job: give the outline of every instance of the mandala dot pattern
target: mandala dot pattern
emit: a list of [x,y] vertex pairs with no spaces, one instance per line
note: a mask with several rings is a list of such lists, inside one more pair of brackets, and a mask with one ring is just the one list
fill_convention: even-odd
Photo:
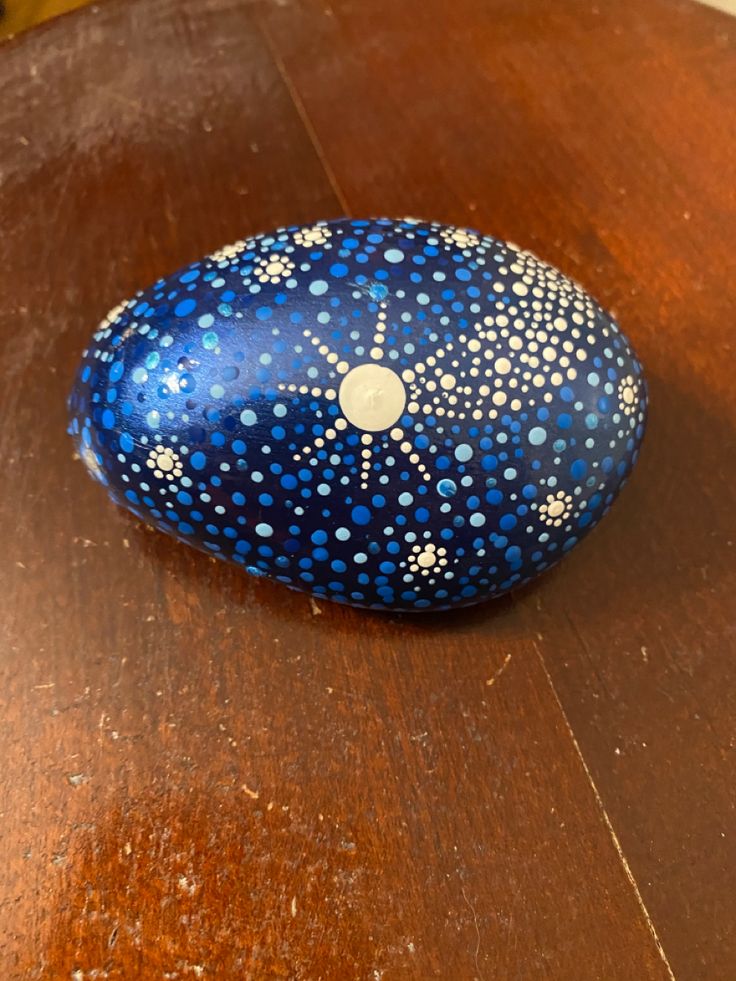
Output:
[[364,607],[413,611],[459,607],[499,595],[548,569],[583,538],[608,510],[637,458],[645,424],[646,388],[640,363],[613,319],[580,287],[524,250],[475,231],[411,220],[345,220],[281,229],[224,247],[114,308],[99,326],[81,364],[70,399],[70,431],[88,471],[108,488],[114,500],[173,537],[244,568],[321,597]]

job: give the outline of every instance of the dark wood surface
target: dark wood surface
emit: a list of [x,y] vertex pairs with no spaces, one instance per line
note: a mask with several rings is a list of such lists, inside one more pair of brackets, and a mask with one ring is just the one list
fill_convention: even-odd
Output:
[[[4,979],[252,978],[335,979],[733,979],[736,975],[734,720],[736,716],[736,397],[733,328],[736,305],[736,27],[727,17],[690,3],[626,0],[605,3],[397,0],[115,0],[57,20],[0,48],[0,448],[1,472],[0,661],[0,976]],[[576,278],[616,312],[650,370],[651,425],[639,467],[611,516],[557,570],[514,596],[455,614],[387,617],[332,606],[247,577],[156,535],[110,505],[72,457],[63,404],[81,348],[97,321],[117,299],[223,243],[257,230],[344,213],[414,215],[473,225],[530,247]]]

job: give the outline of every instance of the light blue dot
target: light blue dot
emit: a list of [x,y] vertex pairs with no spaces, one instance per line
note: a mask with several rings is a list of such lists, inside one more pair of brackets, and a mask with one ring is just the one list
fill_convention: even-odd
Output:
[[277,418],[281,418],[286,415],[287,411],[287,407],[281,403],[276,403],[273,408],[273,413]]
[[249,426],[254,425],[257,421],[257,417],[255,413],[250,409],[245,409],[240,415],[240,420],[244,425]]
[[202,339],[202,343],[205,349],[212,350],[217,346],[218,340],[218,335],[214,332],[207,332]]
[[412,494],[408,492],[404,492],[398,496],[398,503],[402,506],[408,506],[413,503],[414,498]]
[[120,433],[120,447],[124,452],[129,453],[133,451],[134,447],[134,442],[131,436],[127,433]]
[[471,515],[469,519],[470,523],[473,527],[479,527],[483,526],[486,522],[486,516],[479,512],[476,512]]
[[353,555],[353,561],[357,564],[364,564],[367,560],[368,557],[366,553],[360,552]]
[[384,259],[390,263],[401,263],[405,257],[403,252],[399,249],[393,248],[385,251],[384,254]]
[[351,536],[349,529],[344,527],[341,527],[335,530],[335,537],[340,541],[347,541]]
[[146,356],[145,362],[145,366],[150,370],[155,369],[159,363],[160,359],[159,352],[153,351]]
[[455,458],[462,463],[469,461],[472,457],[473,451],[472,447],[468,444],[459,444],[455,450]]
[[194,470],[202,470],[206,464],[206,459],[205,454],[200,451],[197,451],[190,456],[190,464]]
[[152,428],[157,428],[160,422],[160,416],[159,412],[155,410],[152,410],[147,413],[146,418],[147,425]]
[[208,329],[214,322],[214,316],[208,313],[203,315],[199,317],[197,322],[199,327],[204,329]]
[[438,482],[437,487],[439,494],[443,497],[451,497],[457,492],[457,486],[455,482],[447,477]]
[[542,427],[533,427],[528,434],[528,439],[531,444],[535,446],[541,445],[545,442],[547,435],[546,430]]
[[137,384],[143,384],[147,381],[148,377],[148,372],[141,366],[137,366],[133,371],[131,376],[133,381]]
[[598,416],[594,413],[589,413],[585,418],[586,427],[590,430],[596,429],[598,424]]
[[225,393],[225,389],[221,384],[217,383],[210,386],[210,396],[213,398],[222,398]]
[[174,312],[177,317],[184,317],[190,314],[196,308],[196,301],[191,298],[186,298],[176,305]]
[[262,537],[267,538],[273,536],[273,530],[272,526],[266,523],[260,523],[255,527],[256,534]]
[[324,294],[328,289],[328,285],[326,281],[322,280],[314,280],[309,286],[309,290],[312,295],[319,296]]

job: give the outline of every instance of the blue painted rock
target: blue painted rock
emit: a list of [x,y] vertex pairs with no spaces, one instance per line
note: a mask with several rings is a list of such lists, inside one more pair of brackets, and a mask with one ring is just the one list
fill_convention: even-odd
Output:
[[645,422],[646,398],[641,366],[614,321],[580,287],[524,250],[473,231],[410,220],[334,221],[279,230],[225,247],[119,305],[103,320],[85,353],[70,400],[72,434],[89,472],[108,487],[114,500],[175,538],[293,587],[353,605],[414,611],[458,607],[501,594],[550,567],[584,537],[609,508],[637,457]]

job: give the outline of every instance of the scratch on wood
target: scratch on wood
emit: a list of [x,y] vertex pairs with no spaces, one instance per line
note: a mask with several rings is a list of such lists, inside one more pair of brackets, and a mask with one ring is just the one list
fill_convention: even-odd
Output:
[[310,597],[310,605],[311,611],[314,616],[321,615],[323,611],[318,605],[313,597]]
[[477,913],[475,908],[468,898],[464,886],[461,891],[463,897],[472,914],[476,935],[476,945],[474,953],[474,960],[477,977],[482,981],[482,976],[479,965],[479,954],[481,942],[481,938],[479,929]]
[[654,925],[637,884],[599,792],[570,723],[557,693],[543,657],[538,645],[534,643],[534,648],[549,686],[556,702],[561,716],[590,785],[600,811],[622,865],[624,872],[632,888],[644,919],[671,981],[676,980]]
[[250,798],[254,800],[258,800],[260,795],[258,791],[252,789],[245,783],[241,785],[241,790]]
[[337,180],[336,175],[329,161],[304,104],[293,82],[266,26],[262,19],[257,17],[258,26],[263,36],[274,63],[290,96],[333,191],[345,215],[350,215],[350,209],[346,198]]
[[512,657],[511,653],[508,653],[505,657],[501,665],[494,675],[486,680],[486,686],[492,687],[504,672]]

